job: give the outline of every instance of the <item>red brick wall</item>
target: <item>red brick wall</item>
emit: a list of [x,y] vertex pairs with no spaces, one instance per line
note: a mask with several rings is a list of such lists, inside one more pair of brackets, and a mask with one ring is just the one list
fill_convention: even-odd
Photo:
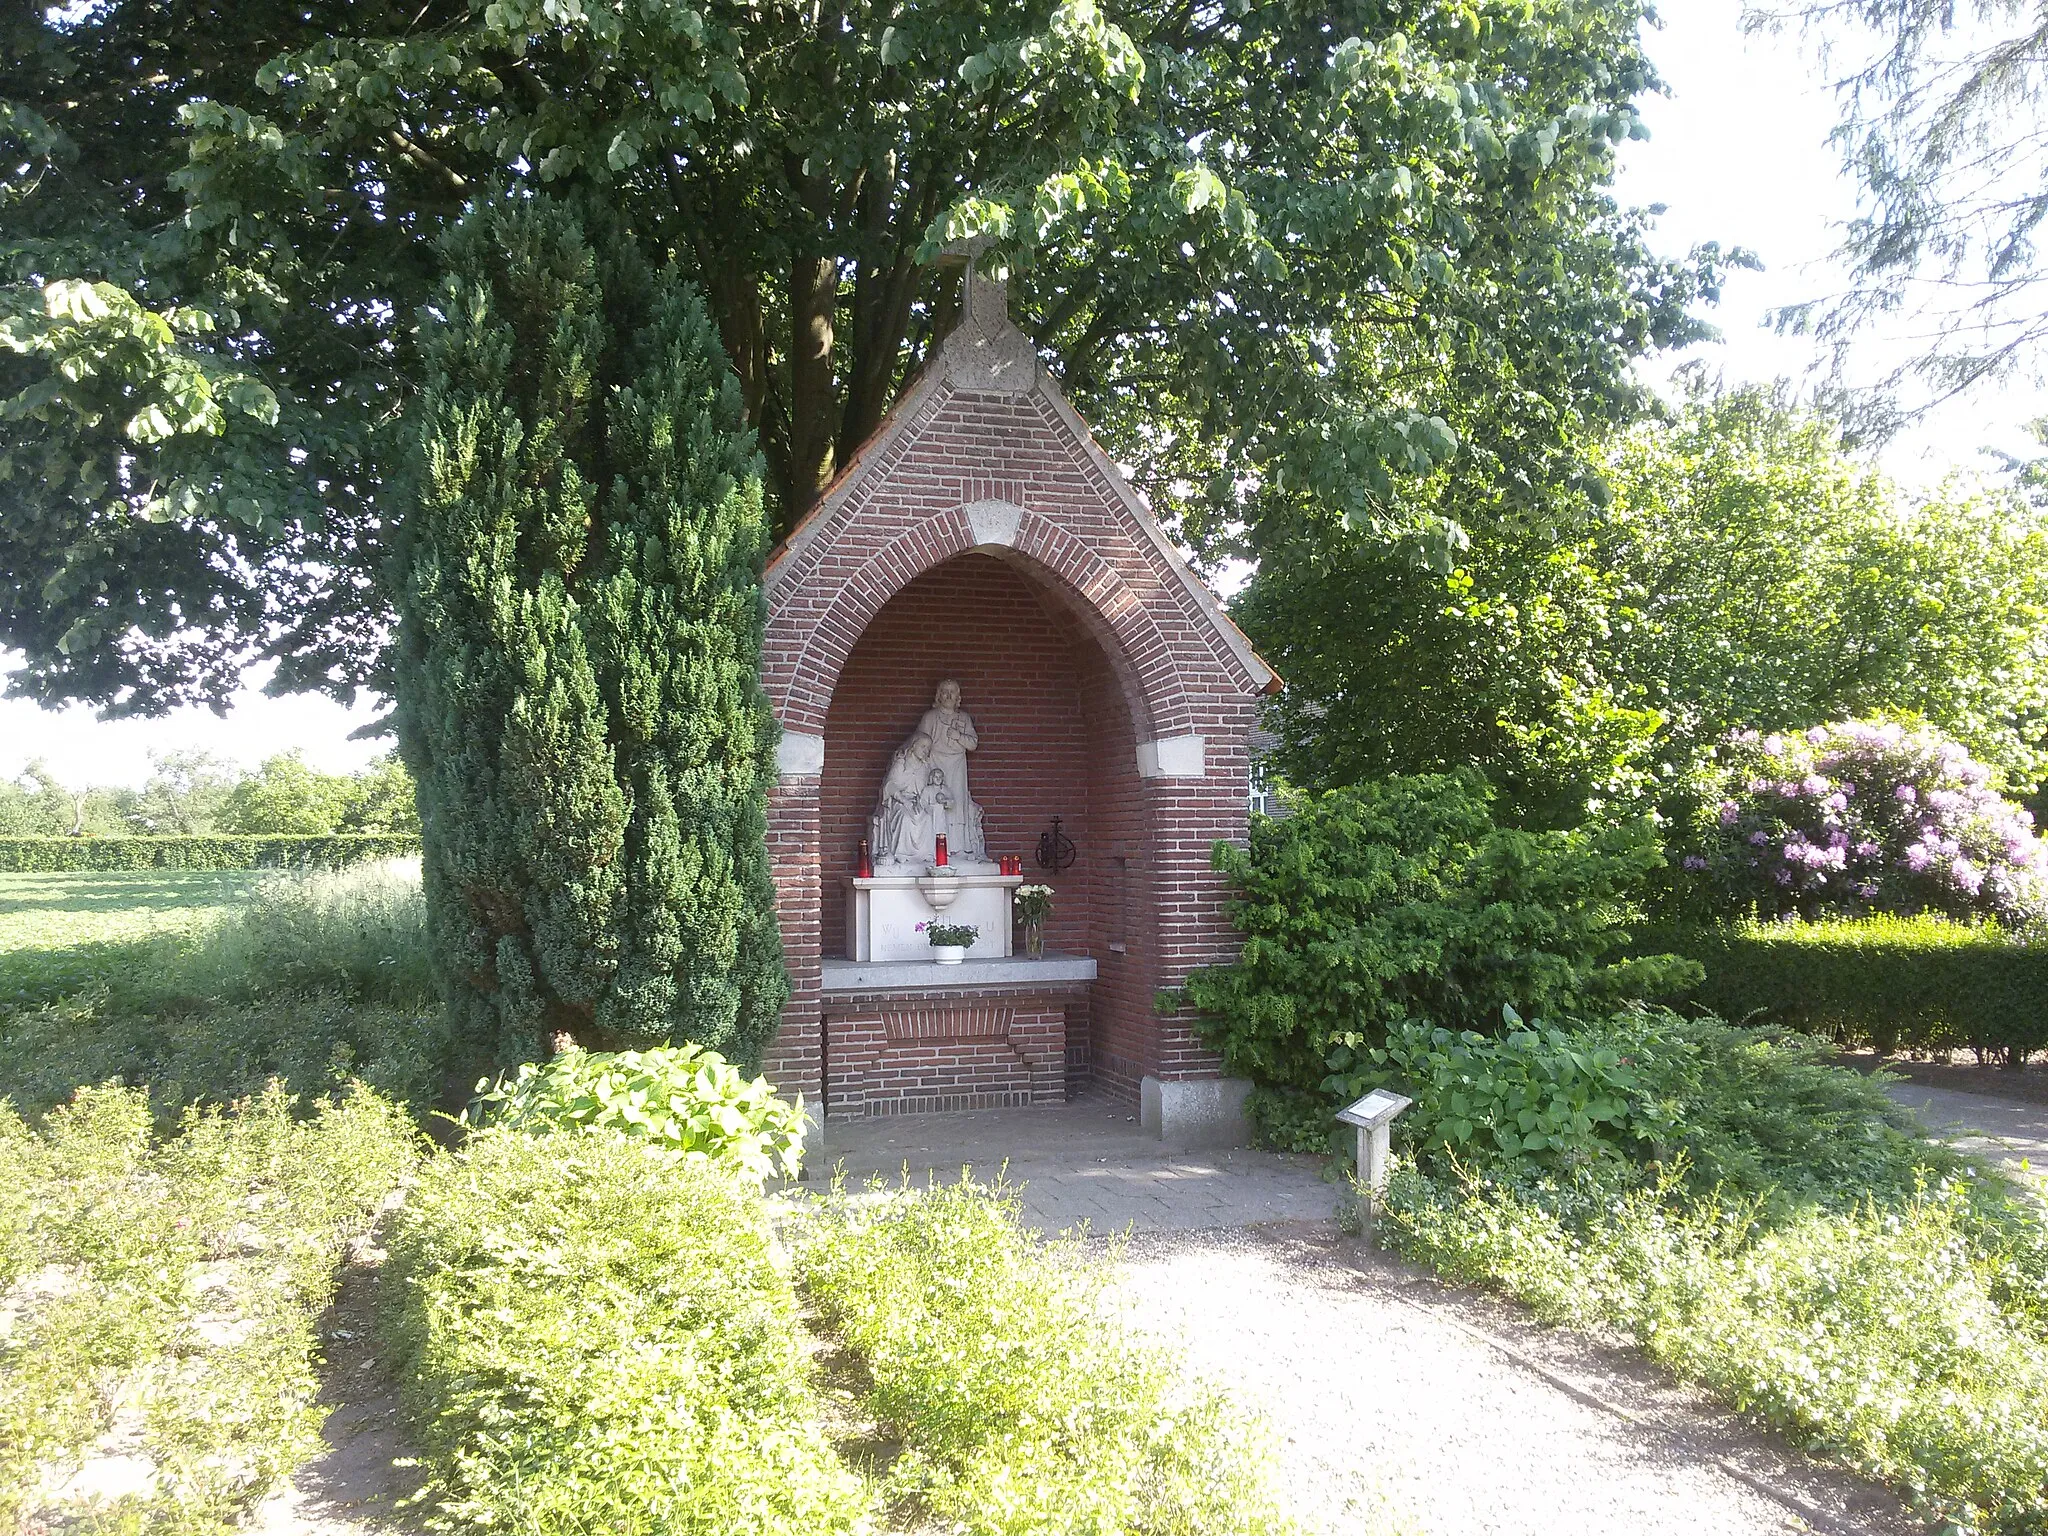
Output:
[[1103,748],[1092,760],[1090,773],[1091,833],[1078,866],[1090,873],[1091,899],[1089,953],[1097,959],[1098,977],[1091,990],[1085,1076],[1098,1083],[1134,1097],[1141,1077],[1157,1070],[1157,1024],[1152,1002],[1158,982],[1157,904],[1153,886],[1155,866],[1146,783],[1136,772],[1135,740],[1119,683],[1100,648],[1091,646],[1080,690],[1081,709],[1092,736]]
[[[980,746],[969,758],[969,789],[982,808],[990,852],[1022,855],[1029,876],[1039,835],[1058,814],[1070,836],[1083,839],[1088,819],[1090,731],[1077,705],[1078,674],[1068,625],[1048,613],[1033,585],[1003,562],[985,555],[967,553],[912,581],[877,614],[841,672],[825,725],[825,766],[819,793],[822,940],[825,954],[846,955],[843,877],[849,874],[889,759],[931,705],[935,685],[949,675],[961,684],[963,706],[975,721]],[[1081,880],[1071,873],[1059,881],[1048,945],[1079,950],[1087,940],[1087,911]]]
[[1001,995],[959,1000],[867,998],[827,1004],[830,1064],[826,1103],[829,1117],[1058,1103],[1065,1097],[1065,1006],[1058,998]]

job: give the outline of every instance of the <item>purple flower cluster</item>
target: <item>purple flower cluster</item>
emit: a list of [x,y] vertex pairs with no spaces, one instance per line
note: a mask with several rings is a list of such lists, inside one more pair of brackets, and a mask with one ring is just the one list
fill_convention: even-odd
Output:
[[2023,921],[2040,914],[2048,900],[2048,857],[2027,814],[1990,788],[1990,771],[1959,745],[1931,730],[1850,720],[1788,734],[1737,732],[1726,740],[1719,755],[1720,793],[1708,802],[1682,866],[1692,881],[1715,889],[1730,908],[1781,917],[1881,911],[1932,912]]

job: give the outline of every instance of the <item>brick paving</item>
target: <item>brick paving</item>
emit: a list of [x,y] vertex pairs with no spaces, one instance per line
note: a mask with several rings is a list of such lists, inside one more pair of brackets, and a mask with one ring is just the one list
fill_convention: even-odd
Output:
[[837,1169],[853,1185],[870,1178],[954,1181],[965,1167],[986,1182],[1000,1175],[1018,1189],[1028,1220],[1045,1231],[1058,1231],[1086,1224],[1094,1232],[1186,1231],[1334,1217],[1341,1188],[1322,1177],[1323,1159],[1241,1150],[1176,1150],[1140,1129],[1136,1107],[1104,1097],[1084,1097],[1060,1106],[827,1120],[824,1156],[814,1164],[822,1177]]

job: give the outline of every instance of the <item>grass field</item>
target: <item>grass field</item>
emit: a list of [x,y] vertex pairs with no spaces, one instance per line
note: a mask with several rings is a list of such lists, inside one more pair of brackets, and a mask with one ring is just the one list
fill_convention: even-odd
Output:
[[263,877],[258,871],[151,871],[135,872],[0,873],[0,1008],[35,1006],[78,991],[136,956],[140,946],[159,936],[193,934],[215,916],[246,903]]

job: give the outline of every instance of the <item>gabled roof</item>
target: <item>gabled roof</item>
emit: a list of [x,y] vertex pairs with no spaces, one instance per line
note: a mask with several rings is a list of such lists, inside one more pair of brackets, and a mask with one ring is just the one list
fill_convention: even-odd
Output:
[[766,584],[771,597],[783,576],[867,483],[896,441],[923,428],[940,404],[958,394],[1035,399],[1119,503],[1190,598],[1194,608],[1223,649],[1244,669],[1256,691],[1275,692],[1282,683],[1168,538],[1125,475],[1108,459],[1091,431],[1038,358],[1035,347],[1009,317],[1002,283],[979,276],[969,263],[963,318],[907,385],[878,426],[848,459],[811,510],[772,552],[767,563]]

